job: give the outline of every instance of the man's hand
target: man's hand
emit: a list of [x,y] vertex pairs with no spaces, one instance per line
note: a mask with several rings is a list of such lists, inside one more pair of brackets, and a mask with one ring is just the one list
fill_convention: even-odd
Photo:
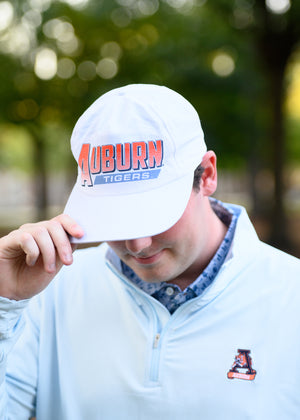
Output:
[[77,238],[82,237],[84,233],[82,229],[73,219],[66,215],[62,214],[50,220],[32,224],[26,224],[0,239],[0,296],[16,300],[27,299],[41,292],[51,281],[63,265],[70,265],[73,260],[72,253],[75,248],[70,242],[68,234]]

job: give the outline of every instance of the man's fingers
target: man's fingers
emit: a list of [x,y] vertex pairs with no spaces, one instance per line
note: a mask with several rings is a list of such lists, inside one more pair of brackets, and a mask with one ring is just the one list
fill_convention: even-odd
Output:
[[[51,220],[52,224],[50,230],[49,230],[56,247],[58,253],[61,260],[63,264],[68,265],[73,262],[73,258],[72,253],[76,248],[70,242],[70,236],[81,238],[84,234],[83,230],[72,218],[64,214],[62,214]],[[59,230],[59,227],[64,228]]]
[[69,235],[77,238],[81,238],[84,234],[84,232],[80,225],[75,222],[71,217],[65,214],[62,214],[51,220],[56,221],[57,221],[62,225],[64,229]]
[[47,272],[51,273],[55,272],[61,263],[67,265],[71,264],[73,260],[72,253],[73,251],[68,234],[79,238],[84,234],[82,229],[73,219],[66,215],[63,214],[48,221],[41,222],[34,224],[28,224],[21,226],[20,230],[22,233],[20,245],[26,255],[26,263],[31,266],[35,264],[40,256],[42,256],[44,268]]
[[33,266],[38,263],[41,257],[45,271],[49,273],[55,273],[62,264],[68,265],[72,263],[73,259],[72,253],[74,249],[71,245],[69,235],[79,238],[84,234],[82,229],[73,219],[63,214],[50,220],[37,223],[22,225],[18,230],[11,232],[7,237],[2,238],[2,242],[6,243],[6,249],[5,253],[7,258],[17,258],[21,255],[20,252],[24,253],[27,266]]
[[7,298],[17,300],[30,298],[43,290],[49,283],[60,269],[63,264],[68,265],[72,263],[73,259],[72,253],[74,248],[70,242],[70,235],[80,238],[84,234],[81,228],[73,219],[66,215],[62,215],[50,220],[22,225],[19,229],[13,231],[0,239],[0,262],[1,266],[0,273],[0,295]]
[[57,220],[53,220],[49,227],[49,233],[55,246],[59,258],[63,264],[68,265],[73,262],[72,249],[68,234],[61,224]]
[[21,248],[24,252],[26,256],[26,262],[28,266],[33,266],[36,262],[40,254],[40,251],[38,246],[32,235],[27,232],[23,232],[20,237],[19,244]]
[[[24,232],[21,236],[23,240],[19,243],[26,255],[26,262],[30,267],[37,263],[39,257],[42,256],[44,268],[46,272],[52,273],[56,271],[56,253],[55,246],[48,230],[44,224],[42,223],[35,225],[27,225],[30,232]],[[24,230],[27,227],[23,227]],[[24,241],[25,236],[26,240]]]

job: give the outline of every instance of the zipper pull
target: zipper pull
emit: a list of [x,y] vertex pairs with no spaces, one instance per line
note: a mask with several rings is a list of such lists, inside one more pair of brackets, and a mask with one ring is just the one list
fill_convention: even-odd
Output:
[[157,348],[158,347],[158,343],[160,338],[160,334],[158,332],[155,336],[153,346],[153,348]]

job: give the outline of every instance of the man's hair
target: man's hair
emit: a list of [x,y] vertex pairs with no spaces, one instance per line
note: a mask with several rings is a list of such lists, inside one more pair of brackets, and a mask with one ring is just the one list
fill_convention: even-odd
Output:
[[193,189],[197,192],[199,192],[200,188],[200,181],[202,176],[205,169],[205,168],[200,165],[202,164],[199,164],[195,170],[194,172]]

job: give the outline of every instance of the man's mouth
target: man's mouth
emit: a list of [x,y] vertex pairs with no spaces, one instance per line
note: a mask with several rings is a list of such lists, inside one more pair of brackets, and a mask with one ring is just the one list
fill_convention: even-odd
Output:
[[163,252],[163,250],[160,251],[150,256],[139,256],[139,257],[131,255],[131,258],[139,264],[146,265],[152,264],[158,261],[161,256]]

